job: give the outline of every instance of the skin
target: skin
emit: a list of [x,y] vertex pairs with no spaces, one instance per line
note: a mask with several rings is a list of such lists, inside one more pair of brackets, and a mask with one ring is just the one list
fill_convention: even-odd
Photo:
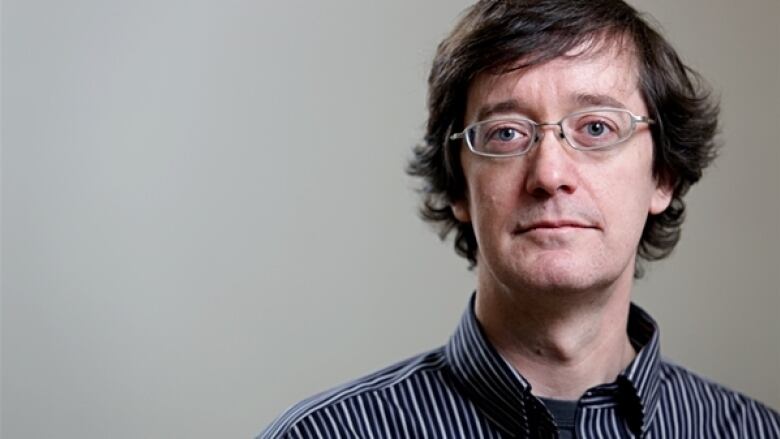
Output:
[[[467,184],[466,197],[451,206],[458,221],[472,223],[478,241],[476,314],[486,334],[501,354],[529,380],[536,395],[564,399],[578,399],[588,388],[614,380],[636,355],[625,333],[637,247],[647,215],[661,213],[671,202],[671,188],[659,183],[652,175],[652,139],[646,124],[639,124],[632,138],[610,150],[585,152],[572,149],[559,135],[558,127],[543,127],[544,138],[525,156],[498,159],[477,156],[463,146],[460,158]],[[466,125],[487,118],[521,116],[540,122],[555,122],[575,111],[596,106],[623,107],[640,116],[648,113],[637,85],[637,66],[631,50],[602,49],[598,51],[558,58],[536,66],[503,74],[481,74],[470,85],[464,121]],[[500,112],[486,115],[484,110],[505,102]]]

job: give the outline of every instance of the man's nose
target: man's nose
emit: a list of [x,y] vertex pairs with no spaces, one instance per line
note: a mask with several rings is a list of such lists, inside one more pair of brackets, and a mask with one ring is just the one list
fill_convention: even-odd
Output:
[[547,197],[562,193],[570,194],[576,190],[576,171],[572,155],[573,150],[566,145],[566,140],[562,137],[560,125],[554,124],[538,126],[538,134],[540,138],[534,148],[523,158],[526,162],[526,178],[525,183],[527,192],[537,197]]

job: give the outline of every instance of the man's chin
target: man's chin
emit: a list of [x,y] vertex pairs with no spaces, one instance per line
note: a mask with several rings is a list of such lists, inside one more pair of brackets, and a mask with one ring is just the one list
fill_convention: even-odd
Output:
[[504,289],[515,290],[525,290],[531,292],[567,294],[583,293],[608,287],[610,283],[614,282],[619,275],[611,276],[605,276],[603,271],[596,270],[591,266],[579,260],[574,260],[564,257],[556,258],[542,258],[522,266],[516,266],[506,267],[502,270],[493,272],[499,279],[493,279],[504,286]]
[[518,286],[521,286],[528,290],[537,292],[575,294],[591,291],[601,283],[594,279],[590,273],[577,273],[570,271],[559,271],[546,269],[541,272],[536,272],[528,273],[521,281]]

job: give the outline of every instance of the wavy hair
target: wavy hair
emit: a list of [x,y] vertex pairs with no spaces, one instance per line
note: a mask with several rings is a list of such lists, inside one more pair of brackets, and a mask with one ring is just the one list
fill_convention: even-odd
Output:
[[[537,65],[583,47],[597,49],[613,44],[623,47],[633,47],[639,71],[638,85],[650,116],[657,123],[650,125],[653,142],[653,176],[673,188],[672,200],[668,208],[660,214],[648,216],[637,251],[640,260],[659,260],[669,255],[679,240],[685,209],[683,198],[691,186],[701,178],[703,170],[715,158],[719,105],[698,73],[686,66],[669,43],[633,8],[620,0],[483,0],[468,8],[451,33],[438,46],[428,80],[428,117],[424,141],[416,147],[406,169],[409,174],[422,180],[420,215],[434,225],[443,240],[454,230],[454,246],[457,253],[468,260],[472,269],[477,263],[477,241],[471,224],[458,222],[450,206],[465,197],[465,179],[457,151],[449,140],[450,133],[462,131],[468,89],[474,78],[482,72],[503,72]],[[634,277],[642,277],[641,263],[638,259]]]

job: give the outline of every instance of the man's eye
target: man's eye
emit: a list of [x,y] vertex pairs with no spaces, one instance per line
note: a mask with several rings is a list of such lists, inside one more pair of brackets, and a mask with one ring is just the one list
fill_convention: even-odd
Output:
[[525,150],[529,145],[531,136],[533,132],[533,127],[529,124],[524,123],[522,120],[518,121],[506,120],[498,120],[496,121],[487,121],[474,126],[471,132],[469,139],[473,148],[478,151],[490,154],[509,154]]
[[570,122],[569,128],[564,127],[567,131],[566,135],[569,136],[569,140],[580,149],[597,149],[618,143],[630,125],[630,120],[623,120],[619,118],[619,114],[613,115],[589,113],[581,115]]
[[488,137],[489,140],[497,140],[503,142],[507,142],[515,140],[519,138],[522,134],[516,129],[512,127],[500,127],[491,131]]
[[516,129],[512,128],[500,128],[494,131],[492,136],[490,136],[491,138],[505,142],[509,142],[510,140],[514,140],[519,134]]
[[603,121],[594,121],[588,122],[585,126],[585,131],[587,135],[594,137],[599,137],[604,135],[610,131],[612,131],[610,127]]

